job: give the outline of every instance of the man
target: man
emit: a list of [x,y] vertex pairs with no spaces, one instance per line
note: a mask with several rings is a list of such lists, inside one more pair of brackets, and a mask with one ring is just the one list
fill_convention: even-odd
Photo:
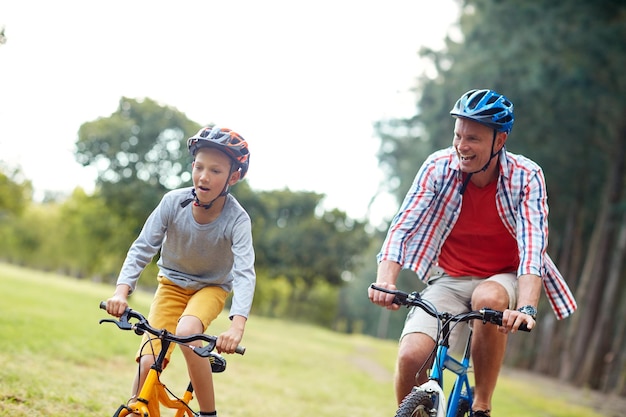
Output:
[[[427,285],[421,296],[435,305],[438,310],[456,313],[486,307],[504,311],[503,326],[475,325],[472,352],[475,375],[474,417],[490,417],[492,396],[504,357],[508,332],[516,332],[522,323],[533,329],[542,285],[559,320],[575,312],[576,304],[566,283],[547,253],[548,213],[546,187],[541,167],[527,158],[507,152],[505,145],[514,122],[513,105],[506,97],[491,90],[470,90],[457,101],[450,114],[456,118],[452,147],[435,152],[422,165],[398,213],[393,220],[378,258],[379,263],[376,285],[394,290],[400,269],[411,268]],[[395,381],[396,396],[399,404],[415,385],[426,382],[427,374],[416,375],[429,358],[437,337],[437,325],[434,319],[418,308],[409,312],[400,340]],[[392,304],[393,296],[370,288],[367,294],[373,303],[392,309],[400,308]]]

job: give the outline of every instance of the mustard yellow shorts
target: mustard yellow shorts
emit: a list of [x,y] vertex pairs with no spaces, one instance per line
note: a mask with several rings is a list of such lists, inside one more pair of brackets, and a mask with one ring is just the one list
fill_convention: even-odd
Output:
[[[163,276],[157,276],[159,284],[149,311],[148,320],[153,327],[166,330],[175,333],[178,321],[184,316],[195,316],[203,323],[203,332],[207,329],[209,325],[223,311],[228,292],[219,287],[213,286],[206,287],[199,290],[192,290],[184,289],[174,284]],[[161,350],[161,341],[153,335],[145,333],[136,357],[137,362],[142,355],[158,355]],[[168,362],[175,344],[171,344],[168,350],[166,363]]]

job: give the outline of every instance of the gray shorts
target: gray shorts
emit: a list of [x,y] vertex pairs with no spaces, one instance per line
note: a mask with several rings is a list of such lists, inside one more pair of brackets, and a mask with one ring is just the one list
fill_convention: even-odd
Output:
[[[517,301],[517,279],[514,273],[497,274],[488,278],[470,277],[451,277],[439,268],[435,267],[428,282],[427,287],[420,293],[423,299],[433,304],[438,311],[446,311],[453,314],[457,314],[471,310],[471,296],[476,287],[481,283],[487,281],[494,281],[502,285],[508,293],[509,303],[509,309],[515,308]],[[433,340],[437,340],[438,321],[418,307],[412,307],[408,313],[400,339],[409,333],[423,333],[429,335]],[[453,333],[451,345],[462,338],[462,335],[467,333],[467,324],[459,323]]]

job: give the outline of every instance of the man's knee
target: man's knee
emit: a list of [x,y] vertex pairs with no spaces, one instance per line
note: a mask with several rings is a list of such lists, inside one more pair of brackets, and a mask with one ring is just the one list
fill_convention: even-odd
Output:
[[499,310],[503,310],[509,307],[509,297],[507,291],[500,283],[487,281],[480,284],[472,294],[472,308],[475,309],[486,307]]
[[398,363],[399,367],[421,365],[427,360],[435,346],[434,340],[429,336],[423,333],[410,333],[403,337],[400,343],[398,355]]

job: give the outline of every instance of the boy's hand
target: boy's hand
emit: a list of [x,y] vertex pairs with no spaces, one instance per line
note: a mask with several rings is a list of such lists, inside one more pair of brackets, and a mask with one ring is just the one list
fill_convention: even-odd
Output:
[[245,328],[246,318],[241,316],[233,316],[231,327],[226,331],[219,335],[216,345],[218,353],[235,353],[235,349],[237,348],[243,337],[244,330]]
[[128,306],[127,297],[131,288],[124,284],[122,284],[117,286],[114,295],[106,301],[106,311],[111,315],[119,318],[124,312]]

